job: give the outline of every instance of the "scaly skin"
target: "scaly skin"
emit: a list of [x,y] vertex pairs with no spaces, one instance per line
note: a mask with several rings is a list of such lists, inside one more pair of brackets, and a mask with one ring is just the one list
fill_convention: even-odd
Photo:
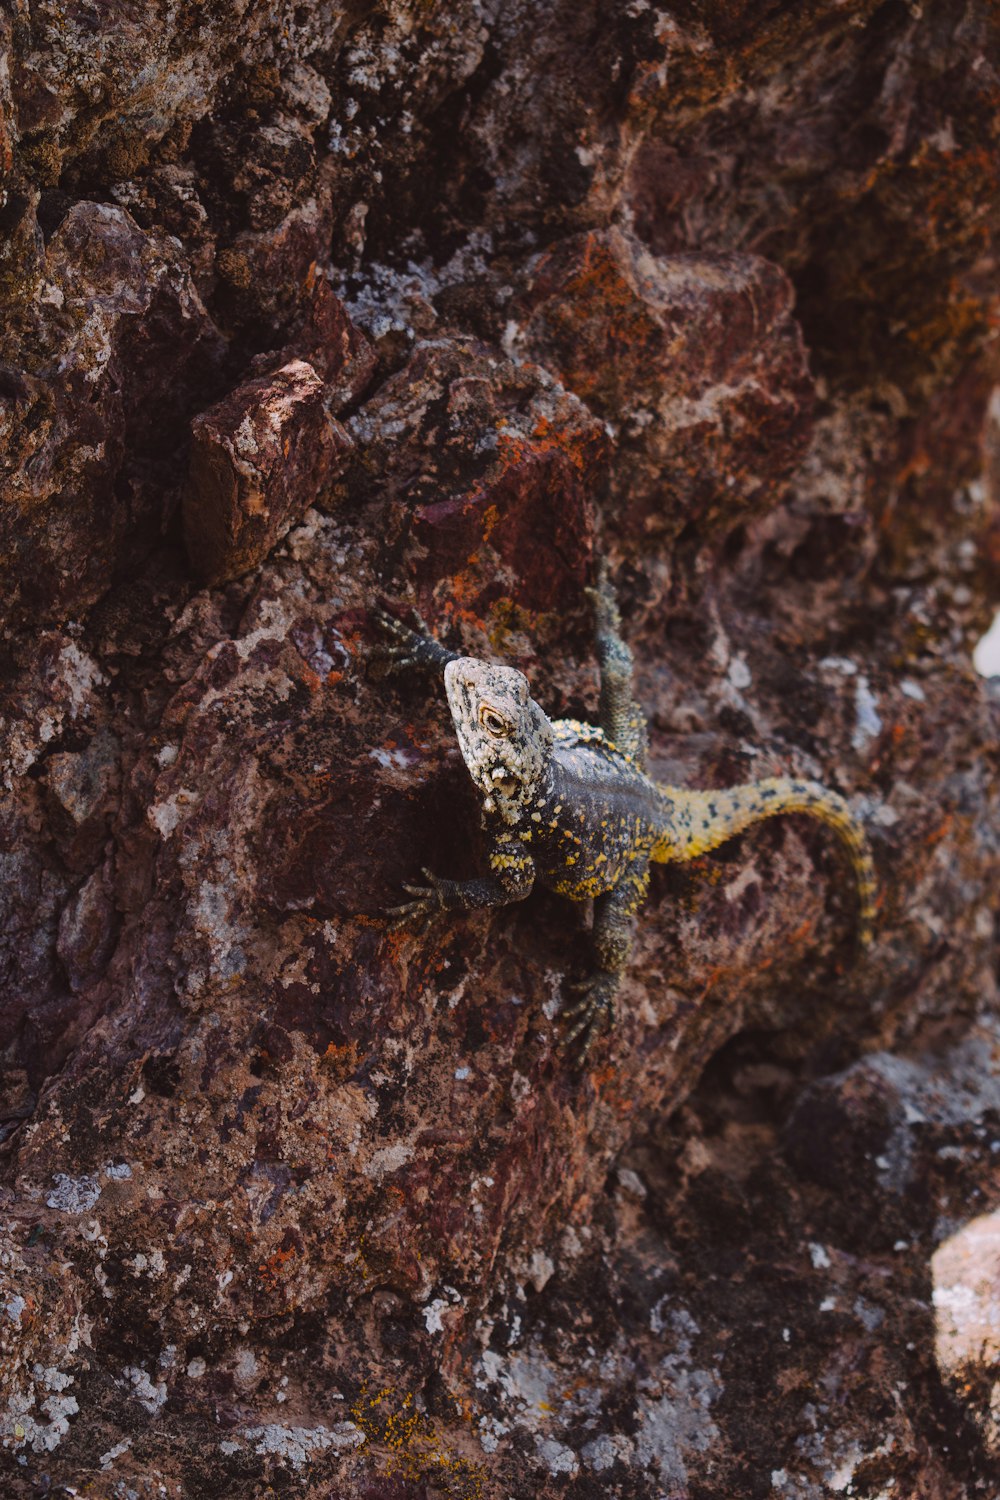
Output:
[[379,621],[394,643],[382,652],[390,668],[443,668],[448,700],[466,766],[482,795],[489,873],[474,881],[452,881],[424,872],[430,885],[404,887],[414,899],[390,911],[395,926],[441,913],[491,907],[523,899],[537,881],[571,900],[594,900],[593,940],[595,963],[591,974],[577,987],[581,997],[565,1010],[564,1046],[574,1046],[582,1062],[601,1029],[613,1021],[615,995],[631,954],[633,920],[647,892],[649,864],[692,860],[761,821],[781,814],[806,813],[836,830],[847,849],[857,881],[860,941],[867,945],[873,934],[875,878],[865,833],[841,796],[812,782],[776,777],[719,791],[693,791],[656,783],[645,774],[646,729],[644,716],[632,696],[632,656],[620,635],[620,619],[605,569],[592,591],[601,677],[600,728],[571,720],[550,721],[529,695],[527,680],[520,671],[453,654],[422,629],[416,633],[384,613]]

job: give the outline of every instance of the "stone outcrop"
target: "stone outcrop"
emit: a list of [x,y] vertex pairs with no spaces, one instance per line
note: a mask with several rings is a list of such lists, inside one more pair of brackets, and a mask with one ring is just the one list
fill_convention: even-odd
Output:
[[[912,6],[820,0],[781,9],[716,3],[332,8],[318,3],[83,9],[49,0],[0,16],[0,539],[0,1493],[248,1497],[269,1491],[348,1500],[932,1496],[960,1500],[992,1492],[997,1450],[994,1228],[1000,1195],[996,894],[1000,872],[1000,696],[970,665],[1000,595],[997,368],[998,19],[978,0]],[[850,878],[826,833],[797,819],[769,824],[691,866],[656,869],[616,1027],[577,1075],[558,1048],[562,996],[586,960],[586,914],[548,895],[415,931],[391,931],[383,913],[424,864],[454,877],[477,870],[476,807],[437,684],[389,678],[373,658],[379,608],[418,612],[456,648],[518,664],[549,711],[592,716],[597,692],[586,592],[600,553],[613,565],[659,779],[706,787],[792,771],[837,787],[867,823],[880,882],[876,944],[856,963]]]
[[333,419],[326,405],[324,383],[310,363],[294,358],[270,375],[251,380],[193,420],[188,482],[183,504],[185,542],[191,564],[205,581],[219,582],[257,567],[313,503],[332,505],[334,486],[351,446],[347,432]]

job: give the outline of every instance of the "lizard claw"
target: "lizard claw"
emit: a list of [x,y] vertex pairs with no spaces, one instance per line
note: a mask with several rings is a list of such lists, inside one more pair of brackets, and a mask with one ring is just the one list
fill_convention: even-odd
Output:
[[373,619],[387,639],[375,645],[370,654],[371,659],[381,667],[381,674],[386,676],[415,669],[440,670],[454,655],[433,636],[420,614],[414,608],[410,611],[417,624],[418,629],[413,629],[381,606],[376,606],[372,612]]
[[387,909],[386,914],[390,931],[398,931],[419,920],[421,933],[426,934],[435,918],[445,910],[442,889],[444,882],[431,871],[425,868],[421,872],[429,882],[429,886],[418,886],[403,881],[403,890],[416,899]]
[[570,984],[568,988],[580,994],[580,998],[563,1010],[563,1020],[568,1024],[559,1044],[561,1050],[573,1053],[576,1067],[582,1066],[594,1042],[602,1031],[610,1028],[614,1019],[614,998],[618,982],[616,975],[601,971],[581,981]]
[[380,665],[386,675],[404,671],[413,666],[418,665],[420,660],[417,649],[423,637],[380,606],[372,610],[373,618],[380,630],[388,639],[377,644],[371,652],[372,659]]

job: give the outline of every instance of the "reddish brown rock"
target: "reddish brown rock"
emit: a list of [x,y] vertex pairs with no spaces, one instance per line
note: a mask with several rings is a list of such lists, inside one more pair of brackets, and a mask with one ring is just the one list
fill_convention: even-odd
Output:
[[336,297],[325,276],[314,274],[304,300],[304,307],[299,321],[290,334],[290,340],[282,349],[256,356],[250,366],[257,372],[268,373],[295,358],[306,359],[325,381],[327,406],[335,416],[355,404],[370,386],[375,373],[377,361],[373,346],[350,318],[342,301]]
[[603,426],[583,404],[557,386],[544,370],[528,365],[517,366],[489,347],[475,341],[440,339],[419,344],[400,372],[385,382],[352,425],[359,444],[359,461],[365,484],[375,484],[388,501],[388,530],[407,550],[414,576],[427,592],[441,579],[437,606],[453,619],[481,620],[490,612],[494,629],[510,622],[510,605],[536,613],[573,608],[589,569],[593,545],[594,498],[606,483],[608,444]]
[[234,577],[257,565],[312,504],[326,503],[352,443],[343,428],[328,414],[323,382],[309,363],[296,359],[269,376],[250,381],[194,421],[190,470],[184,500],[185,539],[192,564],[201,576],[214,580]]
[[[934,1253],[997,1208],[998,691],[972,674],[969,647],[996,605],[995,350],[1000,119],[996,16],[978,1],[804,0],[799,7],[678,0],[668,13],[642,3],[340,8],[283,0],[271,6],[94,7],[45,0],[0,18],[0,167],[2,569],[10,617],[0,642],[0,1494],[20,1500],[65,1489],[153,1500],[285,1492],[322,1500],[623,1500],[992,1495],[994,1368],[936,1346]],[[613,563],[658,777],[706,787],[791,770],[838,786],[868,824],[879,875],[878,942],[864,965],[853,962],[851,885],[831,839],[807,823],[771,824],[688,868],[655,870],[615,1031],[577,1077],[557,1048],[560,1004],[586,960],[586,914],[538,890],[521,906],[392,934],[383,915],[423,864],[456,877],[478,870],[477,811],[437,683],[387,679],[369,661],[377,605],[418,606],[455,648],[517,661],[547,709],[591,715],[597,696],[585,593],[597,549]],[[272,444],[266,485],[288,501],[285,537],[248,573],[202,588],[183,552],[179,508],[195,415],[305,359],[355,442],[325,506],[302,508],[318,447]],[[236,422],[221,449],[233,497]]]
[[755,256],[656,256],[633,237],[613,228],[564,240],[541,256],[533,270],[517,342],[616,428],[618,453],[612,487],[633,525],[645,523],[674,536],[688,524],[703,538],[774,503],[779,481],[802,453],[808,437],[813,392],[800,330],[792,315],[793,289],[778,267]]
[[319,266],[324,260],[331,232],[330,186],[327,173],[320,181],[316,191],[265,228],[240,231],[228,245],[220,245],[215,261],[219,301],[229,318],[259,337],[275,327],[288,330],[309,306]]
[[47,247],[43,291],[6,326],[7,356],[24,370],[0,388],[0,481],[4,492],[0,526],[0,587],[3,619],[16,625],[60,620],[86,610],[107,587],[116,570],[133,566],[158,542],[173,499],[167,487],[190,414],[216,375],[222,342],[170,240],[160,233],[144,233],[123,209],[83,201],[72,208]]

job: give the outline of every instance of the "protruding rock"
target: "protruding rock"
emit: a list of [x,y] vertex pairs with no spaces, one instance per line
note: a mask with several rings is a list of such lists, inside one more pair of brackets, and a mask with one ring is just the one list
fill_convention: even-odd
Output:
[[654,513],[668,532],[696,520],[704,537],[712,525],[738,521],[776,492],[776,480],[803,451],[813,391],[800,331],[792,315],[793,288],[780,267],[751,254],[658,256],[618,229],[592,231],[560,242],[538,260],[525,307],[527,316],[517,342],[620,431],[621,455],[615,471],[615,489],[628,500],[633,520]]
[[295,359],[270,376],[250,381],[194,421],[190,472],[184,502],[185,537],[192,564],[204,578],[216,580],[233,577],[257,565],[311,504],[325,497],[351,446],[349,436],[327,411],[323,381],[309,363]]
[[942,1375],[970,1411],[990,1452],[1000,1459],[1000,1210],[975,1218],[941,1244],[932,1259],[936,1362]]
[[0,386],[0,485],[5,503],[0,519],[0,614],[9,621],[56,622],[91,606],[115,576],[149,550],[162,533],[165,478],[200,392],[210,383],[222,343],[185,268],[177,261],[176,242],[157,232],[146,233],[120,208],[83,200],[70,210],[49,244],[42,275],[46,286],[33,308],[21,311],[23,343],[32,360],[26,372]]
[[266,374],[296,358],[309,360],[327,385],[326,400],[331,413],[338,414],[364,394],[374,375],[377,361],[373,346],[351,319],[343,303],[333,292],[327,279],[317,274],[313,268],[305,311],[281,349],[256,356],[251,365],[255,373]]
[[513,364],[487,345],[465,340],[436,340],[418,345],[406,366],[380,388],[352,425],[362,445],[362,464],[401,506],[391,526],[411,532],[418,545],[413,557],[414,569],[428,584],[447,574],[449,600],[457,611],[481,613],[504,596],[533,611],[567,608],[578,602],[587,579],[593,539],[593,500],[605,483],[609,441],[602,423],[536,366]]

